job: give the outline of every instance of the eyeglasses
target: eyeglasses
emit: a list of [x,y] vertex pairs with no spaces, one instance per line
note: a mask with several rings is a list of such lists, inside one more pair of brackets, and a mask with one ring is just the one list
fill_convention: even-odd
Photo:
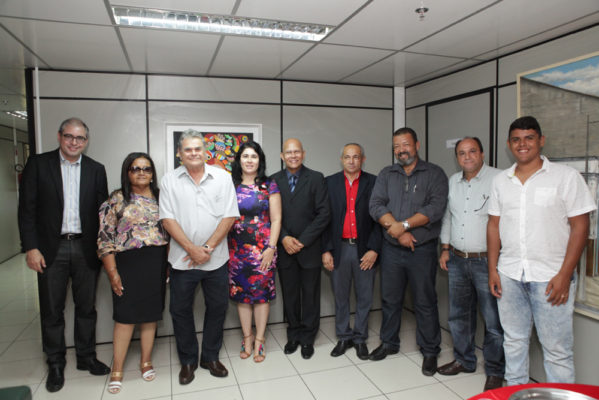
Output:
[[150,166],[142,167],[134,166],[136,167],[131,167],[129,168],[129,172],[131,172],[135,174],[138,174],[142,172],[147,173],[152,173],[152,169]]
[[82,144],[86,142],[88,140],[87,137],[83,136],[75,136],[67,133],[65,134],[61,134],[63,138],[67,141],[71,142],[75,141],[78,144]]

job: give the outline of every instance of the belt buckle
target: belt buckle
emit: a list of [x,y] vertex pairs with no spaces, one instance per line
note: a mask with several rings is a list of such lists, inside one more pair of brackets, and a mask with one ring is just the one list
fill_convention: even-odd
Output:
[[469,253],[467,252],[463,252],[464,256],[464,258],[470,258],[469,255]]
[[357,243],[356,239],[352,238],[349,238],[348,241],[349,244],[352,245],[356,245]]

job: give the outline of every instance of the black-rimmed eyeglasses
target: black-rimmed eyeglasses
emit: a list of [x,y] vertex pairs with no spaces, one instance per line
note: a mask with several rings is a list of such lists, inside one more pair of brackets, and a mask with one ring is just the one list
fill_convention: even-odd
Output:
[[147,173],[147,174],[152,173],[152,169],[150,166],[142,167],[134,166],[136,167],[130,167],[128,171],[137,174],[138,174],[142,172]]
[[86,142],[88,140],[87,137],[83,136],[75,136],[67,133],[65,134],[61,134],[64,139],[70,142],[76,141],[75,142],[78,144],[82,144]]

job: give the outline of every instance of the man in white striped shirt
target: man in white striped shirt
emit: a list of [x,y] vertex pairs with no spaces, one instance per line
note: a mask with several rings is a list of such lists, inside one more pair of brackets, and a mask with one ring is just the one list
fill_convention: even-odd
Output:
[[89,129],[79,118],[69,118],[60,125],[58,135],[59,149],[30,157],[24,170],[20,188],[19,207],[19,226],[22,245],[28,267],[38,273],[38,284],[43,347],[49,368],[46,389],[50,392],[56,392],[63,387],[66,349],[64,334],[64,311],[68,284],[71,279],[75,311],[75,346],[77,358],[77,369],[89,371],[92,375],[105,375],[111,370],[96,358],[95,345],[95,331],[96,321],[95,298],[97,280],[100,263],[96,255],[96,240],[99,226],[98,211],[100,205],[107,197],[107,185],[105,167],[83,154],[88,142]]

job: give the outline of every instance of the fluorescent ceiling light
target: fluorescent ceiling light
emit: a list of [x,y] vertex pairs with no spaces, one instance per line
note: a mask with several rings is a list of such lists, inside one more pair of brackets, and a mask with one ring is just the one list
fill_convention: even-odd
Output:
[[11,116],[19,118],[25,120],[27,119],[27,112],[25,111],[5,111],[5,113]]
[[163,10],[159,9],[122,6],[114,5],[112,9],[115,20],[118,25],[148,28],[158,28],[176,30],[217,33],[222,34],[311,41],[320,41],[333,30],[334,26],[315,24],[310,24],[234,16],[216,15],[200,13]]

